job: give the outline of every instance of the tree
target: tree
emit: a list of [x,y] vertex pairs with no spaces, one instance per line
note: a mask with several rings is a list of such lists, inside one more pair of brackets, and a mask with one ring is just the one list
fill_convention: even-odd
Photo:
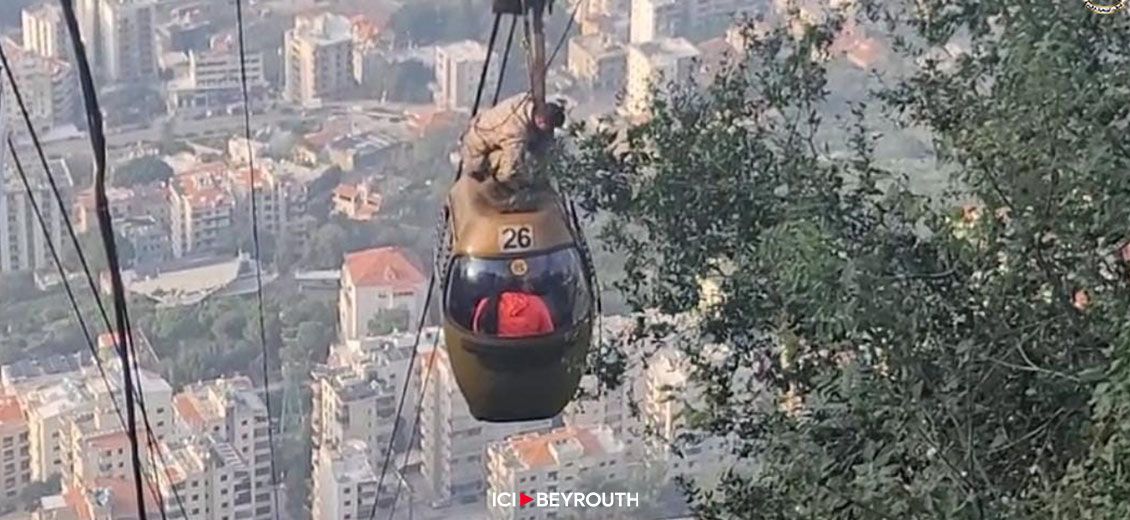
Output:
[[409,330],[410,322],[410,312],[404,309],[395,308],[381,311],[372,317],[367,323],[367,333],[371,336],[378,336],[390,334],[399,331],[405,331]]
[[[1130,105],[1125,63],[1130,53],[1130,21],[1096,15],[1071,3],[984,4],[979,2],[930,0],[881,12],[859,8],[890,23],[896,59],[919,65],[852,103],[852,117],[840,120],[825,113],[827,60],[841,21],[834,16],[796,36],[780,28],[750,42],[746,58],[704,90],[682,89],[656,99],[651,120],[622,131],[581,128],[577,150],[553,172],[586,210],[615,216],[599,232],[625,259],[625,276],[617,283],[633,308],[694,316],[699,340],[673,344],[686,355],[701,398],[688,402],[687,425],[695,434],[735,439],[735,458],[756,457],[758,472],[734,471],[715,489],[686,484],[697,518],[1122,518],[1129,514],[1130,441],[1119,432],[1130,420],[1130,329],[1124,323],[1130,304],[1127,265],[1114,254],[1127,240],[1130,155],[1123,130]],[[876,166],[871,125],[875,107],[885,107],[898,122],[925,128],[937,146],[938,175],[950,175],[959,193],[927,195],[910,191],[908,176]],[[704,277],[719,279],[722,299],[700,307],[700,284]],[[828,124],[849,129],[843,143],[817,137]],[[947,59],[940,47],[965,41],[967,53]]]
[[132,159],[114,169],[112,176],[114,186],[127,187],[142,184],[164,183],[171,179],[174,173],[173,169],[159,157],[153,156],[145,156]]

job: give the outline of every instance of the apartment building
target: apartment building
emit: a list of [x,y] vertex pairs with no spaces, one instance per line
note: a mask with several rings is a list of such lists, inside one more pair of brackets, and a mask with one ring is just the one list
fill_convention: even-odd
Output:
[[341,272],[341,288],[339,298],[339,311],[341,335],[346,340],[357,339],[384,332],[377,329],[397,328],[402,331],[412,330],[418,322],[427,290],[427,278],[405,249],[395,247],[382,247],[347,254]]
[[[205,51],[187,50],[187,68],[184,75],[169,82],[167,86],[167,104],[170,111],[195,111],[220,110],[232,105],[242,103],[241,65],[238,48],[230,44],[217,45]],[[254,104],[262,100],[266,93],[267,83],[264,73],[262,52],[248,52],[245,59],[249,100]]]
[[207,519],[246,518],[261,520],[273,518],[274,511],[271,484],[271,454],[268,439],[268,419],[266,407],[249,378],[241,377],[219,379],[188,386],[174,398],[178,433],[187,440],[176,460],[185,461],[185,478],[168,479],[162,494],[172,497],[172,486],[189,486],[183,489],[190,493],[194,482],[207,485],[208,492],[196,493],[208,500],[205,512],[213,515]]
[[178,173],[168,185],[169,224],[173,258],[179,258],[202,252],[214,252],[222,247],[231,245],[231,231],[238,219],[249,219],[252,181],[254,181],[259,231],[275,235],[293,232],[298,233],[299,217],[305,212],[306,194],[305,186],[288,177],[277,175],[272,170],[273,163],[265,162],[257,163],[254,176],[247,166],[231,166],[223,162],[196,164]]
[[[9,159],[0,172],[0,273],[46,269],[53,267],[46,238],[36,218],[26,190]],[[51,192],[46,174],[28,149],[18,150],[34,195],[49,229],[50,240],[57,248],[61,247],[63,236],[63,215]],[[50,172],[64,199],[66,207],[70,207],[73,184],[72,176],[65,162],[61,159],[50,161]]]
[[233,225],[235,216],[236,202],[224,179],[227,173],[227,166],[222,163],[207,163],[178,174],[169,184],[168,191],[170,210],[170,226],[173,257],[179,258],[197,251],[206,251],[218,248]]
[[424,388],[419,437],[421,441],[422,473],[433,494],[441,501],[470,503],[483,500],[487,486],[487,459],[486,446],[512,435],[548,430],[551,426],[552,420],[511,423],[489,423],[478,421],[471,415],[465,399],[458,388],[446,350],[438,349],[423,357],[418,366],[421,374],[432,366],[429,384]]
[[627,58],[625,46],[607,34],[597,33],[595,34],[576,36],[570,39],[568,51],[568,69],[572,75],[590,89],[616,92],[622,88],[626,80]]
[[688,81],[696,69],[696,60],[699,55],[698,49],[687,40],[682,38],[673,38],[629,44],[627,55],[627,88],[624,109],[627,116],[635,118],[643,118],[649,115],[654,92],[664,90],[672,82],[676,83]]
[[324,101],[331,100],[354,86],[353,63],[353,24],[348,18],[331,14],[309,15],[296,16],[294,27],[286,32],[284,38],[285,78],[284,99],[305,106],[318,106]]
[[356,520],[368,517],[371,511],[377,496],[378,477],[367,456],[370,449],[363,441],[349,441],[336,450],[324,445],[316,451],[313,478],[315,490],[312,497],[312,517],[321,520]]
[[[472,107],[477,90],[482,67],[486,59],[488,50],[483,44],[471,39],[437,47],[435,57],[435,68],[436,88],[434,92],[434,99],[437,107],[444,110],[461,111],[469,111]],[[484,89],[488,92],[493,91],[493,85],[498,75],[492,71],[487,74],[488,84]],[[498,60],[492,59],[492,69],[496,68]]]
[[71,44],[62,15],[62,9],[58,4],[51,2],[45,2],[23,9],[21,15],[22,36],[23,48],[27,51],[45,58],[65,59],[71,55]]
[[[36,133],[45,133],[58,126],[71,124],[76,120],[78,104],[78,86],[73,65],[61,58],[45,57],[21,47],[16,41],[9,38],[1,38],[0,42],[6,50],[15,80],[20,88],[20,93]],[[8,130],[18,135],[26,135],[27,131],[22,113],[12,89],[4,88],[0,94],[3,112],[7,116]],[[23,160],[24,165],[35,161]],[[26,156],[21,152],[21,158]]]
[[657,40],[682,37],[697,41],[708,39],[719,36],[729,27],[746,15],[752,15],[765,8],[767,3],[755,0],[632,0],[630,30],[630,43],[642,43]]
[[[417,374],[408,372],[413,345],[422,353],[430,352],[442,332],[437,328],[424,329],[420,342],[417,346],[414,332],[344,341],[332,346],[326,363],[315,367],[312,376],[313,403],[312,424],[314,451],[315,457],[320,447],[340,449],[350,441],[363,441],[370,449],[368,456],[371,466],[380,467],[384,465],[383,455],[394,426],[395,408],[405,387],[403,379],[406,373],[415,378]],[[407,385],[406,402],[416,402],[418,398],[418,381]],[[402,417],[402,430],[411,426]]]
[[[632,478],[636,464],[627,454],[625,446],[606,425],[568,426],[545,432],[516,435],[490,444],[487,449],[487,461],[489,488],[492,493],[543,492],[584,492],[612,486]],[[568,517],[566,508],[506,507],[491,502],[488,506],[491,520],[545,520]]]
[[108,81],[115,83],[143,83],[156,80],[158,76],[156,44],[155,5],[154,0],[100,0],[98,11],[100,29],[102,61],[100,69]]
[[0,508],[6,509],[18,505],[20,494],[31,481],[30,453],[28,423],[24,406],[16,395],[1,395],[0,400]]

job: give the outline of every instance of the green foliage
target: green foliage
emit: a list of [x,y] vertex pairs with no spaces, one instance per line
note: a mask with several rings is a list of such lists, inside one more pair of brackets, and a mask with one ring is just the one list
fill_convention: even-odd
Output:
[[391,309],[379,312],[368,321],[367,326],[367,331],[370,336],[378,336],[390,334],[399,331],[401,332],[408,331],[410,326],[410,313],[404,309]]
[[428,103],[432,101],[432,93],[426,86],[433,81],[435,76],[434,71],[420,62],[411,60],[403,62],[386,63],[377,77],[375,84],[371,86],[373,97],[381,98],[386,95],[389,102],[404,103]]
[[[751,44],[746,59],[704,89],[683,89],[659,98],[651,120],[617,133],[607,128],[579,129],[577,150],[554,173],[587,211],[616,216],[599,230],[602,239],[625,257],[624,276],[616,282],[634,309],[695,315],[702,340],[676,344],[692,363],[692,378],[703,390],[686,416],[696,433],[736,438],[735,456],[753,458],[757,471],[733,471],[715,488],[686,485],[698,518],[791,519],[832,518],[1124,518],[1129,514],[1130,390],[1127,266],[1113,255],[1127,239],[1130,214],[1125,125],[1130,116],[1129,19],[1095,15],[1076,3],[936,1],[859,11],[888,21],[899,62],[912,64],[935,45],[964,40],[971,51],[949,62],[929,58],[852,102],[849,118],[827,113],[828,62],[812,59],[826,54],[841,21],[834,17],[797,38],[780,29]],[[937,145],[939,174],[949,175],[958,193],[951,197],[914,193],[909,176],[876,166],[874,129],[876,108],[886,108],[895,123],[917,125]],[[721,278],[722,302],[700,309],[700,280],[711,275]],[[977,200],[980,217],[960,224],[955,205]],[[830,125],[846,130],[838,143],[820,131]],[[731,347],[724,357],[704,346],[717,342]],[[1091,301],[1085,308],[1071,304],[1082,289]],[[776,406],[787,394],[795,397],[800,407]]]
[[112,181],[115,186],[127,187],[136,185],[168,182],[174,174],[173,169],[158,156],[144,156],[130,160],[114,169],[112,176]]

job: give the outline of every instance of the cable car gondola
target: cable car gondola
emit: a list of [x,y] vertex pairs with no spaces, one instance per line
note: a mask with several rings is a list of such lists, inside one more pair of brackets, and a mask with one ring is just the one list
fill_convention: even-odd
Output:
[[[474,417],[489,422],[525,421],[555,417],[575,396],[587,357],[595,315],[592,265],[574,216],[551,185],[543,184],[527,188],[508,204],[500,205],[488,192],[490,185],[463,175],[451,188],[446,206],[440,264],[445,340],[456,379]],[[543,302],[552,324],[531,335],[516,335],[500,329],[496,313],[491,308],[515,293]]]

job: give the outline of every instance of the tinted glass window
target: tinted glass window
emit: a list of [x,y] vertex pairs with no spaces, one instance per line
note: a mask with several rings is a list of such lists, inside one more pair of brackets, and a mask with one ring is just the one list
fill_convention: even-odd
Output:
[[514,336],[531,336],[548,334],[571,326],[589,314],[591,303],[582,261],[578,252],[573,248],[566,248],[538,255],[519,258],[491,259],[460,257],[454,259],[445,301],[446,315],[462,327],[485,335]]

